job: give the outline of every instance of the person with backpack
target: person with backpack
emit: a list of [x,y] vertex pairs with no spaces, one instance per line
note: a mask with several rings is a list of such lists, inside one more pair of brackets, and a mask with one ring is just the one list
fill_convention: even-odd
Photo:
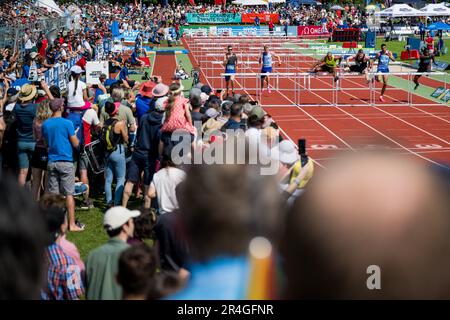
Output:
[[[102,132],[101,139],[105,153],[106,162],[105,175],[105,193],[107,205],[111,207],[121,205],[122,197],[124,186],[126,169],[125,146],[128,142],[128,135],[126,123],[118,118],[118,113],[120,105],[120,102],[113,103],[109,101],[105,103],[105,110],[110,117],[104,122],[104,126]],[[112,188],[112,184],[114,175],[116,178],[116,184],[114,197],[114,201],[113,203]]]
[[139,183],[143,171],[144,174],[144,208],[146,209],[150,208],[150,199],[148,196],[148,190],[154,174],[156,170],[157,162],[159,158],[159,152],[158,148],[160,140],[160,129],[162,124],[167,97],[157,99],[155,106],[155,109],[146,113],[141,117],[138,128],[135,149],[128,167],[127,176],[127,181],[125,185],[122,201],[122,206],[127,207],[128,202],[135,184]]

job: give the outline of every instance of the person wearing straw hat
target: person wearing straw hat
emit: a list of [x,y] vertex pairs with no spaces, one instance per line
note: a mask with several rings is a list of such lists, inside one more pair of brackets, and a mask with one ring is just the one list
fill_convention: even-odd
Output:
[[233,51],[233,48],[230,44],[227,48],[227,51],[224,57],[224,59],[223,64],[225,68],[225,72],[227,75],[225,76],[226,88],[226,93],[228,94],[230,85],[231,83],[232,94],[234,94],[234,86],[235,76],[229,74],[233,74],[236,73],[237,63],[238,65],[238,59],[236,55]]
[[36,86],[30,84],[26,84],[21,89],[18,96],[19,101],[15,106],[13,110],[17,125],[17,145],[19,172],[18,180],[20,185],[25,185],[30,162],[35,146],[35,141],[33,135],[33,123],[38,105],[33,102],[37,95],[37,90]]

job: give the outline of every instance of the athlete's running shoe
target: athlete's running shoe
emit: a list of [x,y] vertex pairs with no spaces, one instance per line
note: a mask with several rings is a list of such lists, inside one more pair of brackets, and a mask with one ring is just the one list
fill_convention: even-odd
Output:
[[383,96],[380,96],[379,100],[383,102],[385,102],[385,100]]
[[268,87],[267,91],[270,95],[271,92],[271,89],[269,88]]
[[415,88],[414,86],[414,90],[417,90],[418,86],[419,88],[419,83],[416,83]]

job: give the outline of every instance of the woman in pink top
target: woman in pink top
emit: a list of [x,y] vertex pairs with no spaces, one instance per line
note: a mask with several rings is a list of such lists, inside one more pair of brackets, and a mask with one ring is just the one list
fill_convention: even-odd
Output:
[[[181,84],[173,82],[169,87],[169,93],[167,102],[165,108],[165,119],[161,128],[161,141],[160,150],[162,154],[162,147],[169,147],[175,145],[183,140],[183,133],[188,134],[191,142],[193,143],[196,130],[192,123],[189,100],[183,96],[183,88]],[[175,131],[179,134],[175,141],[172,140],[172,135]]]
[[169,132],[171,133],[177,130],[183,130],[188,132],[193,135],[195,134],[195,129],[192,123],[189,100],[182,95],[183,87],[178,83],[172,83],[169,88],[169,98],[166,105],[165,110],[165,119],[160,132]]

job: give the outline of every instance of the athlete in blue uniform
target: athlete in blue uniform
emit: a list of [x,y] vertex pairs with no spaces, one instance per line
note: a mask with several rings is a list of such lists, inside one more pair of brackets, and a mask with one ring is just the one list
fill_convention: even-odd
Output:
[[273,71],[272,66],[273,62],[273,58],[277,58],[279,66],[281,65],[281,61],[280,57],[276,55],[269,52],[269,49],[267,45],[264,45],[264,50],[259,59],[259,63],[262,64],[261,73],[261,91],[265,90],[264,89],[264,82],[268,83],[267,84],[268,93],[272,92],[271,91],[269,85],[269,78],[268,74],[272,72]]
[[378,82],[382,81],[379,79],[382,77],[383,83],[382,89],[381,90],[380,101],[384,102],[384,94],[386,90],[387,86],[388,77],[387,75],[389,72],[389,62],[391,61],[395,61],[395,60],[391,52],[387,50],[387,48],[385,44],[381,44],[381,51],[378,52],[375,58],[378,62],[377,73],[384,73],[381,77],[379,74],[376,78]]
[[227,52],[225,55],[224,59],[223,64],[225,68],[225,73],[228,74],[228,75],[225,76],[226,88],[226,93],[228,94],[230,83],[231,83],[232,92],[234,95],[234,75],[229,75],[229,74],[233,74],[237,72],[236,71],[238,60],[236,55],[233,51],[232,47],[231,45],[227,47]]

